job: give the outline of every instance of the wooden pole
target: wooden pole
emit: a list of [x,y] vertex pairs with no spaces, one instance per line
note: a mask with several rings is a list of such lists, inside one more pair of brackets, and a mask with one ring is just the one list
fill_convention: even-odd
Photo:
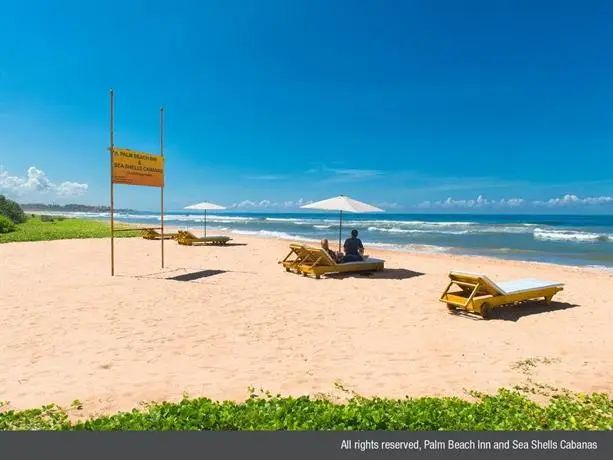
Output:
[[110,91],[110,159],[110,172],[111,176],[110,181],[110,215],[111,237],[111,275],[114,276],[114,194],[113,171],[113,158],[114,154],[113,150],[114,146],[114,93],[112,88]]
[[341,248],[342,232],[342,210],[340,211],[339,226],[339,253],[341,252]]
[[[165,177],[163,178],[164,182],[161,188],[161,236],[162,234],[161,243],[161,267],[164,268],[164,210],[164,193]],[[160,153],[163,160],[164,154],[164,109],[162,106],[160,109]],[[164,166],[164,172],[165,170],[165,164]]]

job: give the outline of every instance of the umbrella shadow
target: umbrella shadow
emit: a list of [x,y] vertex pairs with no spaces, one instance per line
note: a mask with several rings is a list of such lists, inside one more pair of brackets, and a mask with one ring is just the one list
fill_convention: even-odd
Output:
[[[533,315],[566,310],[582,306],[582,305],[565,302],[556,302],[554,301],[549,304],[536,300],[534,301],[528,301],[519,305],[509,305],[492,308],[486,320],[491,321],[503,321],[518,322],[521,318]],[[478,315],[469,313],[463,310],[458,309],[449,311],[449,314],[466,319],[480,321],[485,320]]]
[[190,246],[195,247],[204,247],[209,248],[214,247],[212,248],[225,247],[235,246],[237,247],[246,246],[249,244],[245,243],[233,243],[229,242],[222,244],[215,244],[211,242],[209,242],[202,244],[204,243],[194,244]]
[[[220,270],[212,269],[187,271],[191,269],[181,268],[177,268],[175,269],[141,275],[125,275],[119,274],[114,276],[119,277],[128,278],[147,279],[170,280],[177,281],[192,281],[218,275],[230,272],[227,270]],[[170,276],[178,272],[182,272],[181,274]]]
[[178,281],[182,281],[186,282],[209,277],[229,272],[226,270],[212,270],[202,270],[194,272],[191,272],[171,277],[165,278],[168,280]]

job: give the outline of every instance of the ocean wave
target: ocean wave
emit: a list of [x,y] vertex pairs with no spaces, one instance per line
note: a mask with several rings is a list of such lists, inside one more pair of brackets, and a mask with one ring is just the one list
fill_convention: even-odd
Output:
[[435,222],[413,221],[374,221],[366,228],[370,231],[375,231],[393,233],[422,233],[441,234],[456,235],[479,234],[529,234],[533,232],[535,224],[481,224],[469,222]]
[[554,241],[564,241],[587,242],[609,242],[613,239],[613,235],[609,234],[586,232],[567,230],[558,230],[535,228],[533,234],[535,239],[549,240]]
[[[238,224],[245,224],[253,222],[254,218],[247,217],[229,216],[207,215],[206,218],[207,222],[215,223]],[[186,214],[182,215],[168,214],[164,214],[164,222],[201,222],[204,220],[204,216],[201,212],[200,214]],[[157,215],[152,214],[148,215],[118,215],[117,218],[120,218],[136,220],[155,220],[160,221],[161,217],[158,213]]]
[[406,252],[417,253],[442,253],[447,252],[451,250],[451,248],[439,246],[431,245],[409,244],[378,243],[370,243],[366,246],[392,251]]
[[289,240],[309,242],[314,242],[319,241],[318,239],[310,238],[302,236],[289,234],[290,233],[276,231],[260,230],[255,231],[247,230],[239,230],[231,229],[231,233],[237,234],[257,236],[269,238],[276,238],[285,240]]
[[312,222],[319,222],[320,220],[305,219],[289,218],[272,218],[268,217],[263,219],[264,221],[268,222],[287,223],[297,225],[310,225],[314,223]]
[[321,229],[328,229],[332,227],[332,225],[313,225],[314,228]]
[[[369,247],[392,251],[419,253],[441,253],[449,251],[451,248],[432,245],[408,244],[399,244],[374,242],[366,244],[367,249]],[[248,230],[232,230],[231,228],[230,232],[236,234],[240,234],[248,236],[254,236],[287,240],[314,243],[318,243],[320,239],[310,238],[304,236],[292,234],[284,232],[263,230],[254,231]]]
[[301,224],[306,223],[312,223],[313,221],[317,221],[321,219],[295,218],[283,218],[271,217],[267,217],[263,219],[264,221],[275,222],[280,222],[297,223]]
[[487,226],[482,228],[460,229],[455,230],[448,228],[450,227],[439,229],[441,228],[401,228],[393,226],[392,227],[370,226],[367,231],[407,234],[433,234],[456,235],[482,234],[489,233],[511,233],[515,234],[528,233],[532,233],[531,229],[524,227],[513,227],[505,226],[501,227]]
[[501,233],[520,234],[531,233],[533,232],[534,224],[518,224],[516,225],[491,225],[478,230],[479,233]]
[[368,231],[388,232],[391,233],[411,233],[416,232],[416,230],[408,229],[403,229],[395,227],[387,228],[386,228],[371,226],[372,227],[368,227]]
[[397,220],[373,219],[371,220],[350,220],[344,221],[344,224],[357,226],[372,225],[388,225],[411,226],[428,226],[437,227],[460,226],[464,226],[481,225],[475,222],[465,222],[461,221],[457,222],[441,222],[431,221],[409,220]]
[[613,274],[613,267],[600,265],[586,265],[578,268],[588,268],[597,270],[601,271],[612,272]]
[[[457,226],[480,225],[475,222],[465,222],[461,221],[455,222],[440,222],[432,221],[410,220],[369,219],[350,219],[343,219],[343,225],[352,226],[359,226],[383,224],[407,226],[423,225],[442,226]],[[340,220],[337,218],[306,217],[302,216],[300,217],[266,217],[262,220],[272,222],[282,222],[299,225],[316,223],[320,224],[337,224]]]
[[368,227],[368,231],[383,232],[389,233],[412,234],[417,234],[432,233],[454,235],[463,235],[471,232],[467,230],[460,231],[442,230],[433,231],[433,230],[407,229],[403,229],[395,227],[388,228],[378,227]]

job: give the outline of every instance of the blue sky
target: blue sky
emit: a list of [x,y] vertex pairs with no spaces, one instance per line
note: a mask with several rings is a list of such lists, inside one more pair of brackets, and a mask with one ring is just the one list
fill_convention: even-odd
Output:
[[[158,116],[160,104],[166,108],[166,201],[168,210],[205,200],[252,210],[291,210],[299,200],[316,200],[344,194],[394,210],[446,211],[451,209],[518,210],[555,209],[612,212],[613,203],[613,3],[606,1],[350,1],[291,0],[109,1],[98,4],[64,0],[3,2],[0,34],[0,192],[22,201],[108,204],[109,87],[116,90],[116,145],[157,154],[159,150]],[[154,210],[160,198],[158,189],[117,186],[116,205]]]

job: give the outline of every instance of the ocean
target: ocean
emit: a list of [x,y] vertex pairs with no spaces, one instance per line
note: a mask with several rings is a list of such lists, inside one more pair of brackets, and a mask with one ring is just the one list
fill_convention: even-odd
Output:
[[[365,246],[379,247],[383,249],[414,252],[444,252],[458,254],[480,255],[500,258],[578,266],[588,266],[613,269],[613,215],[496,215],[368,214],[354,215],[344,212],[343,227],[343,239],[347,237],[351,229],[357,229]],[[298,241],[317,241],[327,237],[333,248],[338,240],[338,213],[244,213],[211,211],[207,216],[207,233],[218,231]],[[181,211],[165,213],[165,225],[188,228],[202,232],[202,212],[189,212]],[[159,226],[159,215],[151,212],[116,213],[117,221]],[[60,213],[68,216],[99,219],[109,219],[109,213]]]

